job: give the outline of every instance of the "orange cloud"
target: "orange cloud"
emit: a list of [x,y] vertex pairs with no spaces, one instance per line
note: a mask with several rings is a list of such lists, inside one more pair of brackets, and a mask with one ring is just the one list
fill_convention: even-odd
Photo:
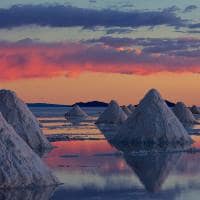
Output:
[[77,43],[42,43],[30,41],[22,41],[14,43],[5,42],[1,42],[0,49],[0,68],[1,72],[0,77],[1,80],[13,80],[23,78],[48,77],[52,77],[64,75],[68,77],[75,77],[82,73],[89,71],[90,72],[100,72],[145,75],[163,71],[178,72],[187,72],[200,73],[200,61],[198,57],[180,56],[173,56],[158,54],[154,55],[154,54],[142,52],[140,49],[119,49],[112,47],[107,47],[97,44],[93,45]]

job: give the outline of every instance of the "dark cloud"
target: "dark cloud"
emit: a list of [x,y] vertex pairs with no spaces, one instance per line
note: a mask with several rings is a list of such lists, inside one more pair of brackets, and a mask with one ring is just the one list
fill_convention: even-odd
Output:
[[200,28],[200,23],[196,23],[189,25],[189,28],[193,28],[191,29],[196,28]]
[[107,35],[116,34],[121,34],[130,33],[134,31],[134,29],[128,28],[122,28],[118,27],[120,28],[112,28],[106,29],[106,33]]
[[[200,46],[200,39],[190,38],[179,38],[175,39],[167,38],[135,38],[137,39],[131,38],[121,38],[113,37],[105,36],[107,37],[102,37],[98,39],[95,39],[87,40],[86,43],[101,43],[107,46],[118,48],[123,47],[139,47],[141,48],[143,52],[150,54],[159,53],[159,54],[168,55],[173,56],[171,55],[179,56],[181,55],[190,57],[190,56],[194,57],[198,57],[199,56]],[[188,51],[188,56],[187,54]],[[192,54],[193,51],[193,56]]]
[[195,5],[190,5],[186,7],[183,12],[185,13],[190,12],[191,12],[196,9],[199,8]]
[[100,26],[111,27],[115,26],[124,27],[131,27],[152,26],[163,25],[174,26],[178,27],[183,25],[185,21],[184,21],[173,12],[171,10],[167,9],[159,11],[129,11],[125,12],[116,10],[109,10],[111,9],[103,10],[97,10],[81,8],[74,7],[70,6],[56,5],[15,5],[10,8],[6,9],[0,9],[0,28],[9,28],[16,27],[24,25],[30,25],[35,24],[40,26],[61,27],[81,26],[85,27]]

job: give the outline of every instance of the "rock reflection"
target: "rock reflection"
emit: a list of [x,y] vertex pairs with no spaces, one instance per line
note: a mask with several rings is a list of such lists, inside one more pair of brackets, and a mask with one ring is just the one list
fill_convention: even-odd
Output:
[[164,182],[167,178],[170,172],[176,165],[182,154],[180,153],[158,153],[154,154],[140,155],[133,156],[129,154],[124,154],[124,157],[127,163],[133,170],[136,174],[148,192],[156,192],[160,191]]
[[51,186],[53,187],[36,188],[34,189],[22,189],[4,190],[0,190],[0,199],[3,200],[49,200],[53,194],[56,188],[56,187]]

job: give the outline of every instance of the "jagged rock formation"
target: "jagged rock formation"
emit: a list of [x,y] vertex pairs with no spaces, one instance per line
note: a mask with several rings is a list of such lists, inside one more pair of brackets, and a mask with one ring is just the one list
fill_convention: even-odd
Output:
[[39,157],[36,153],[34,153],[24,140],[17,134],[11,125],[9,125],[3,117],[0,112],[0,155],[1,153],[0,160],[0,189],[5,189],[30,187],[41,186],[48,186],[58,184],[58,180],[57,179]]
[[197,121],[192,113],[186,105],[182,102],[178,102],[175,106],[173,110],[175,114],[178,118],[183,124],[198,124],[198,121]]
[[138,145],[145,144],[160,144],[183,143],[191,143],[192,140],[181,123],[171,110],[166,104],[158,92],[154,89],[151,89],[145,96],[141,101],[135,110],[127,120],[122,124],[114,138],[115,141],[127,143],[133,143]]
[[36,151],[41,151],[45,149],[49,149],[53,147],[51,145],[43,134],[39,126],[39,124],[35,117],[23,101],[17,97],[16,93],[8,90],[0,90],[0,111],[8,123],[13,126],[17,134],[21,136],[27,143],[30,147]]
[[127,116],[129,116],[133,113],[132,112],[127,106],[124,105],[121,107],[124,112],[125,112]]
[[87,113],[81,109],[78,105],[74,105],[71,110],[70,110],[65,114],[65,118],[69,119],[78,118],[84,118],[88,117]]
[[106,109],[100,116],[97,121],[96,124],[122,124],[128,117],[124,112],[121,107],[120,107],[116,101],[112,100],[109,104],[109,105]]
[[129,104],[128,107],[131,112],[133,112],[135,110],[135,106],[131,104]]
[[125,159],[127,163],[133,170],[140,180],[141,182],[145,187],[147,191],[152,192],[156,192],[160,191],[162,186],[164,182],[167,178],[170,172],[176,165],[178,161],[181,157],[181,153],[159,153],[155,154],[150,154],[144,155],[132,156],[128,154],[124,154]]
[[195,105],[193,105],[190,110],[192,110],[190,111],[194,114],[200,114],[200,108]]

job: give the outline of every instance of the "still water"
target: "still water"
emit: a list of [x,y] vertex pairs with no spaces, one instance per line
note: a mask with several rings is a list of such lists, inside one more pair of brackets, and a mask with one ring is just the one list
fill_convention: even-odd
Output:
[[[107,141],[101,131],[95,126],[94,122],[102,109],[91,108],[85,110],[91,117],[86,121],[79,124],[74,124],[66,121],[63,116],[67,108],[49,108],[38,109],[34,108],[33,111],[37,117],[45,134],[47,135],[62,134],[68,135],[71,141],[60,141],[51,143],[56,147],[43,157],[44,162],[51,168],[63,184],[56,188],[49,188],[32,192],[26,191],[14,194],[10,193],[6,200],[14,199],[19,200],[18,196],[22,194],[24,200],[77,200],[82,199],[93,200],[109,200],[114,199],[119,200],[131,200],[135,199],[142,200],[163,200],[200,200],[200,153],[167,153],[145,154],[137,155],[123,154],[119,151]],[[193,146],[200,147],[200,136],[192,136],[195,141]]]

